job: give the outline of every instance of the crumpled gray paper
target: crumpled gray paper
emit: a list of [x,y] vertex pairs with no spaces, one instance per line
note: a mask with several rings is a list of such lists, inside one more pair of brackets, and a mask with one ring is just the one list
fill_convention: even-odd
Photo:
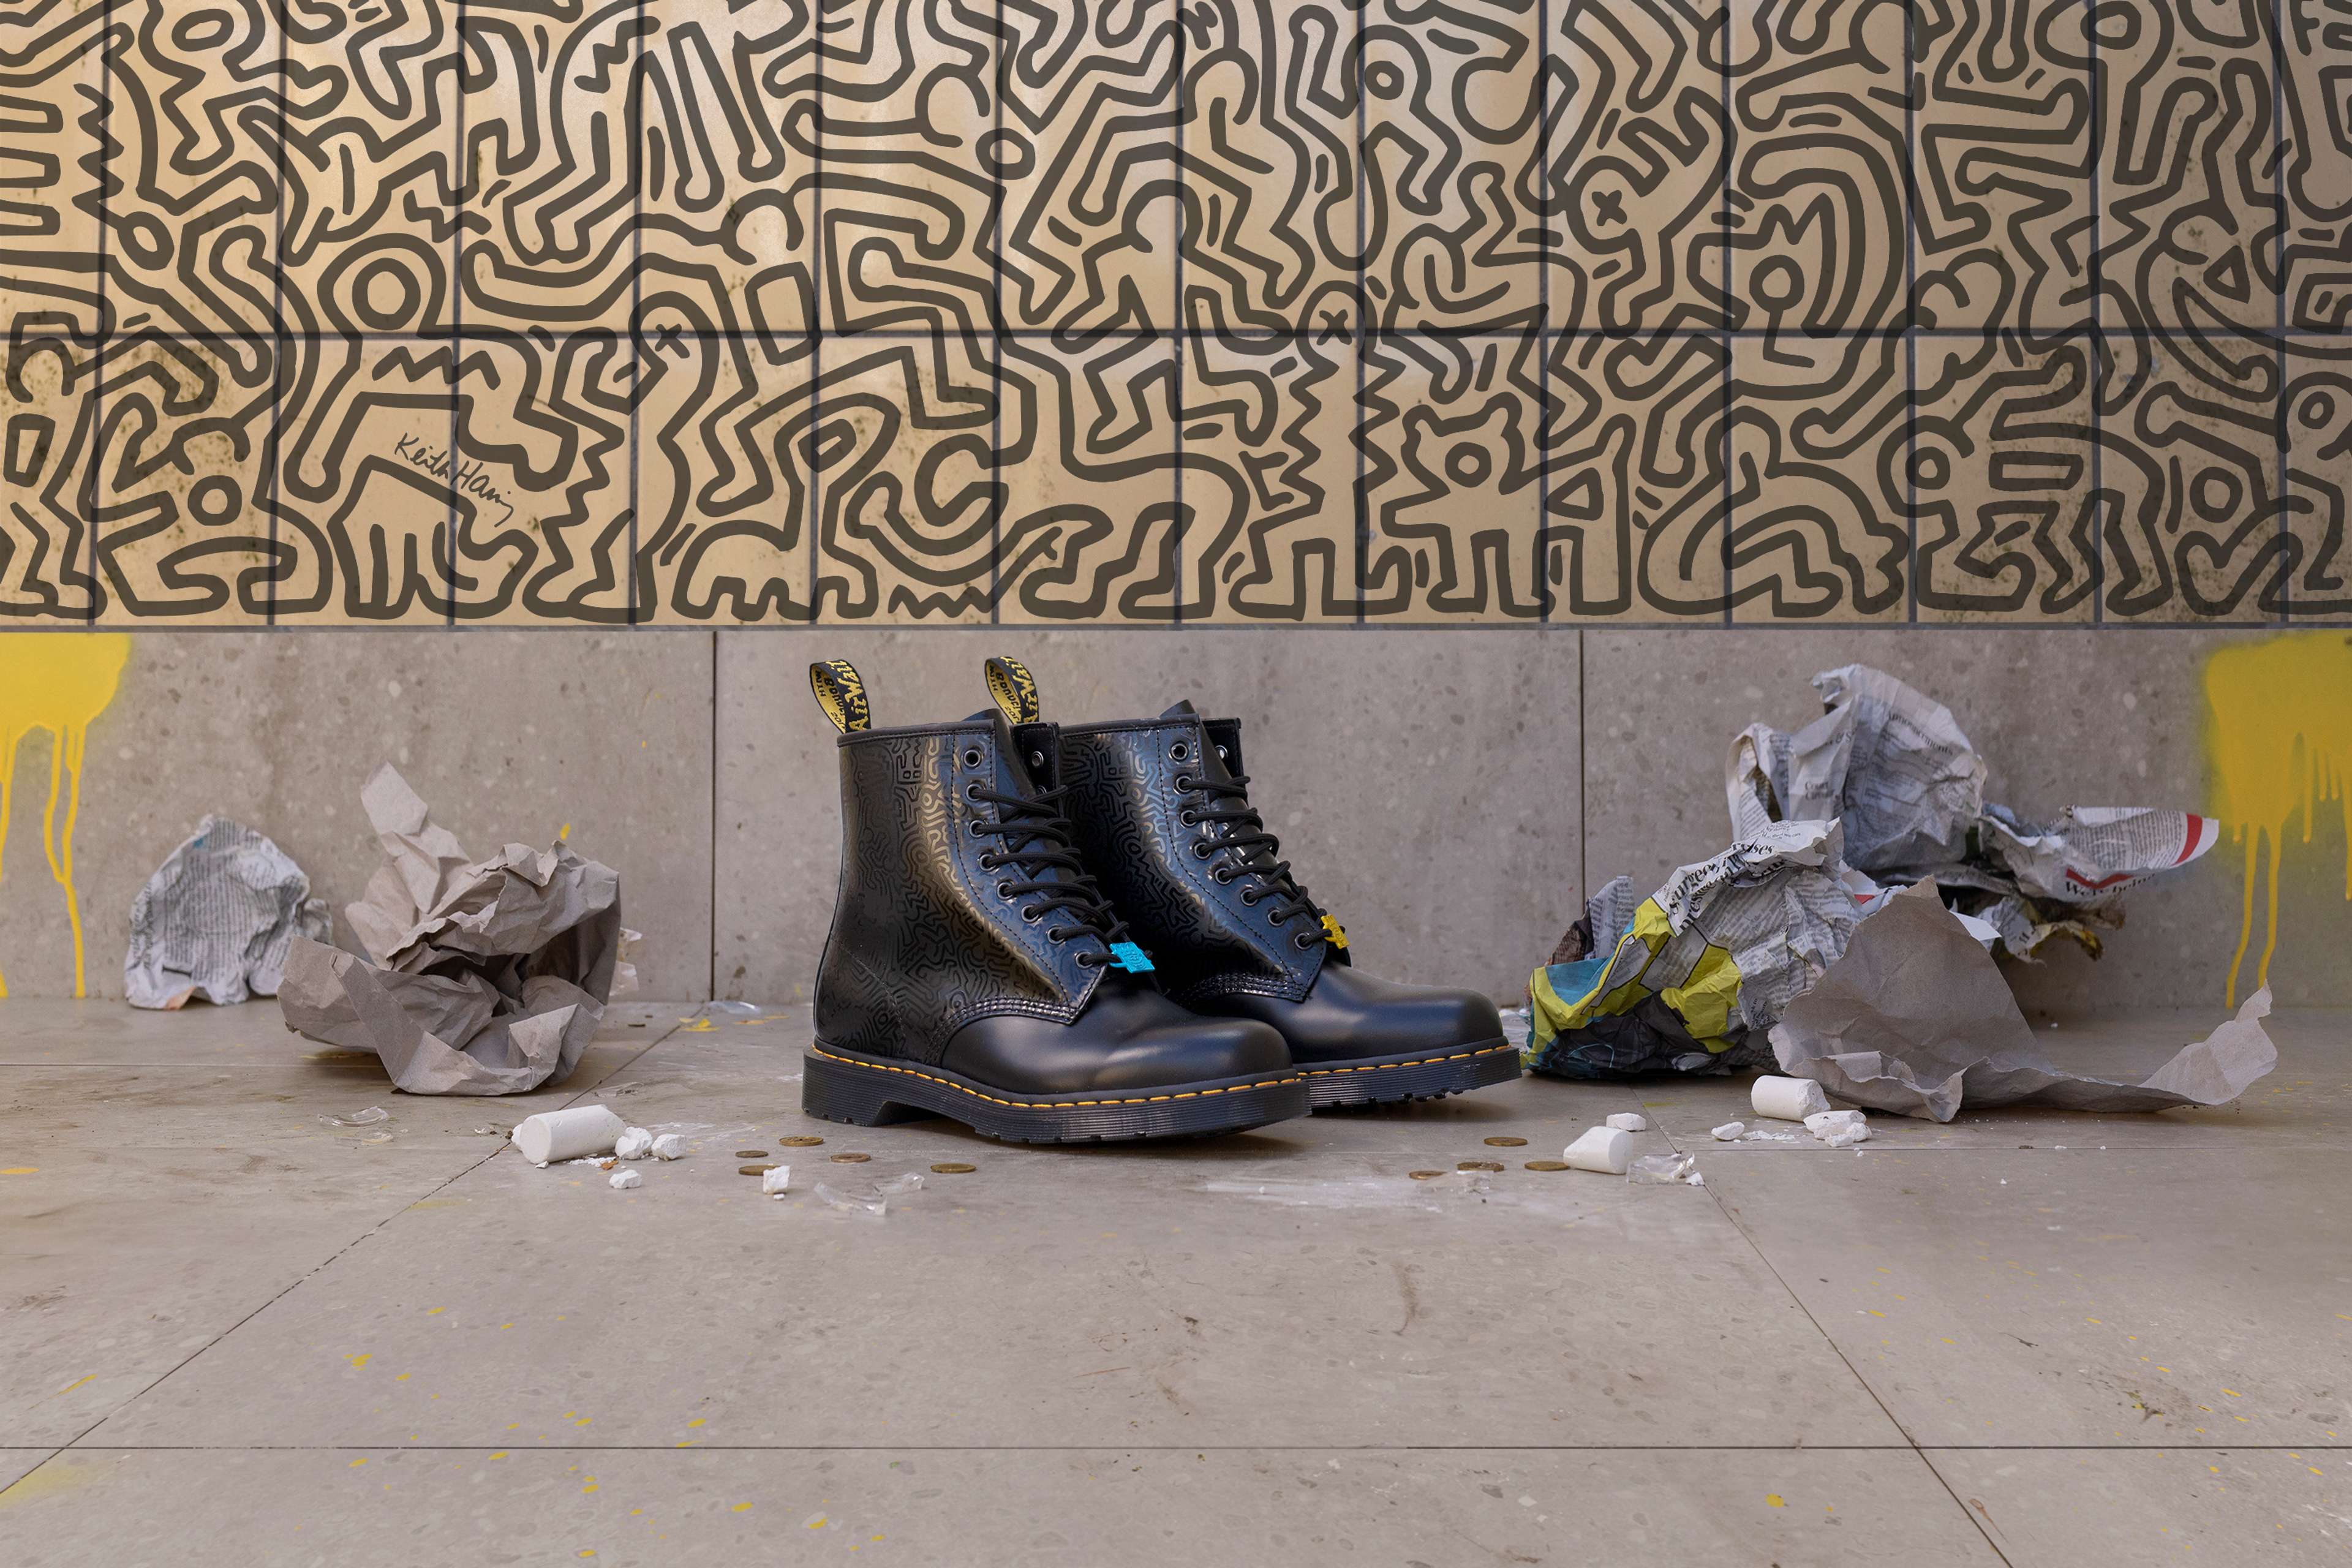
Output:
[[134,899],[124,968],[126,1001],[136,1007],[173,1011],[194,998],[226,1006],[278,992],[290,945],[298,935],[321,941],[330,936],[331,921],[324,900],[311,898],[309,878],[270,838],[225,816],[206,815],[194,835],[174,848]]
[[1748,838],[1763,826],[1778,822],[1837,819],[1843,826],[1848,863],[1882,883],[1901,885],[1934,876],[1954,906],[1991,926],[2011,955],[2030,961],[2051,938],[2066,935],[2095,958],[2103,947],[2099,931],[2122,925],[2121,896],[2129,887],[2196,860],[2218,842],[2220,824],[2202,815],[2157,808],[2069,806],[2048,823],[2034,823],[1982,798],[1988,768],[1948,709],[1882,671],[1852,665],[1819,673],[1811,680],[1826,707],[1822,716],[1792,734],[1754,724],[1734,739],[1726,771],[1727,798],[1735,837]]
[[1880,1110],[1948,1122],[1960,1110],[2021,1103],[2095,1112],[2144,1111],[2232,1100],[2276,1066],[2276,1050],[2259,1023],[2271,1010],[2271,992],[2263,987],[2206,1039],[2188,1046],[2143,1081],[2126,1083],[2070,1073],[2046,1058],[1992,959],[1942,903],[1932,879],[1906,889],[1855,929],[1842,957],[1784,1010],[1769,1038],[1782,1072],[1815,1080],[1842,1099]]
[[324,1044],[377,1054],[397,1088],[410,1093],[492,1095],[527,1092],[571,1073],[595,1033],[620,965],[622,941],[617,873],[559,843],[543,851],[511,843],[488,859],[471,862],[453,835],[434,824],[421,797],[386,763],[365,784],[361,799],[387,856],[361,900],[344,911],[367,959],[306,940],[294,942],[278,997],[289,1026]]

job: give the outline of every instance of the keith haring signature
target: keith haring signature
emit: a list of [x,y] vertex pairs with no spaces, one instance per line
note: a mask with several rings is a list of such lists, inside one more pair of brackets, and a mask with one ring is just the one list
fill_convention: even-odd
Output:
[[485,503],[499,505],[504,509],[504,515],[497,521],[501,524],[512,519],[516,508],[505,493],[490,481],[479,462],[467,462],[453,467],[450,453],[405,434],[394,444],[394,456],[412,466],[449,482],[456,490]]

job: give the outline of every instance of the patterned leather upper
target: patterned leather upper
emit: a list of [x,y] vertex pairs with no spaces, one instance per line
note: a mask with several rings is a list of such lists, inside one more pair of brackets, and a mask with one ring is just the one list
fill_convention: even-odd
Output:
[[1238,721],[1176,717],[1125,723],[1065,727],[1060,731],[1062,778],[1069,788],[1067,809],[1088,866],[1155,964],[1168,994],[1182,1004],[1235,991],[1302,1001],[1313,984],[1328,951],[1318,938],[1301,950],[1293,940],[1307,925],[1300,918],[1277,927],[1267,920],[1267,899],[1250,902],[1253,879],[1242,874],[1220,883],[1213,872],[1230,857],[1203,858],[1195,848],[1217,829],[1184,823],[1183,813],[1200,799],[1178,788],[1179,779],[1220,767],[1213,748],[1223,744],[1234,772],[1240,768]]
[[1008,872],[982,869],[980,859],[1002,844],[971,831],[974,820],[993,820],[995,808],[969,798],[971,786],[1027,797],[1051,785],[1055,747],[1051,724],[1009,726],[994,717],[947,726],[857,731],[842,737],[843,855],[835,916],[820,967],[814,1016],[817,1039],[836,1048],[938,1064],[955,1031],[977,1016],[1016,1013],[1069,1023],[1084,1009],[1103,970],[1077,963],[1079,954],[1103,951],[1091,934],[1053,942],[1046,934],[1054,921],[1024,921],[1020,903],[996,891]]

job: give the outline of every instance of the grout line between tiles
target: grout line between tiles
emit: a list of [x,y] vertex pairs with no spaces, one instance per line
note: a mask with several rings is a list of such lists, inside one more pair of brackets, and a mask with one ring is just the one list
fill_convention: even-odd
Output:
[[[416,1204],[434,1196],[498,1156],[506,1144],[502,1141],[457,1172],[383,1215],[358,1236],[235,1321],[102,1415],[63,1447],[71,1448],[141,1400],[245,1325],[385,1228]],[[595,1088],[585,1088],[549,1110],[574,1106],[621,1072],[634,1066],[656,1046],[675,1033],[678,1026],[673,1023],[624,1060],[615,1064]]]
[[[1993,1538],[1986,1522],[1979,1519],[1949,1482],[1927,1458],[1919,1442],[1846,1353],[1768,1255],[1716,1186],[1702,1188],[1794,1307],[1820,1336],[1822,1343],[1900,1435],[1922,1465],[1952,1500],[1954,1506],[2005,1565],[2011,1561]],[[1678,1152],[1686,1152],[1670,1133],[1667,1142]]]

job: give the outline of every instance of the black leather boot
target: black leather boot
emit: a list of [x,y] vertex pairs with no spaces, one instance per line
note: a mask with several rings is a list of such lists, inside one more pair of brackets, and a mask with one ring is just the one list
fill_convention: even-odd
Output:
[[[1343,931],[1300,887],[1248,798],[1238,720],[1202,720],[1186,701],[1156,720],[1059,727],[1061,777],[1081,851],[1112,901],[1151,952],[1170,997],[1199,1014],[1263,1021],[1281,1031],[1318,1108],[1437,1097],[1517,1079],[1521,1068],[1491,1001],[1475,992],[1403,985],[1355,971]],[[1010,660],[990,660],[991,688],[1003,707],[1008,690],[1034,686]]]
[[954,724],[874,731],[861,682],[846,662],[813,665],[811,684],[841,735],[844,845],[835,913],[817,976],[814,1044],[805,1061],[803,1106],[813,1116],[871,1126],[937,1112],[993,1137],[1029,1142],[1094,1141],[1235,1131],[1304,1114],[1307,1091],[1276,1028],[1243,1017],[1201,1018],[1171,1001],[1085,868],[1060,811],[1052,725],[1008,723],[992,712]]

